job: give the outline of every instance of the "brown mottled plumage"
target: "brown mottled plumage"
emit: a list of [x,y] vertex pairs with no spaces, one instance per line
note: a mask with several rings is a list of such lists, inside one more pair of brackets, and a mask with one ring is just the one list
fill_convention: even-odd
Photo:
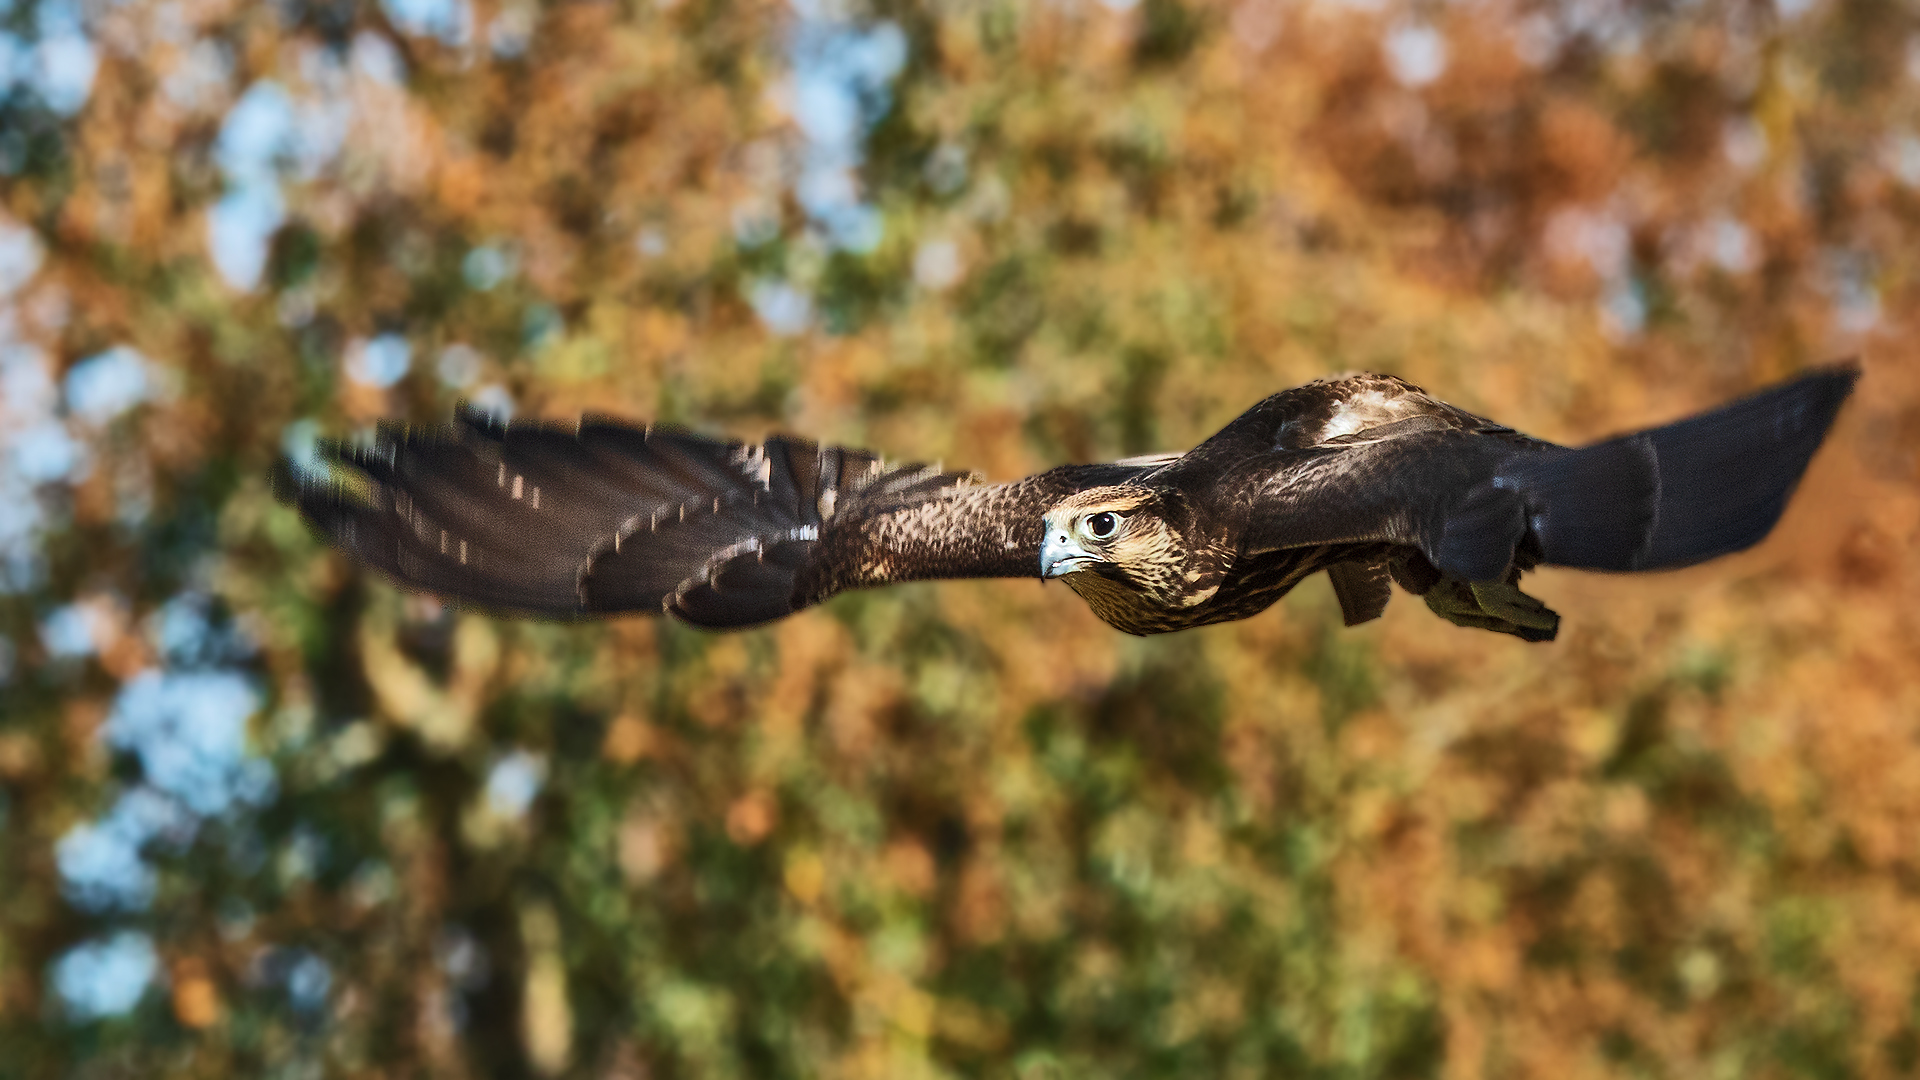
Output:
[[383,425],[371,445],[329,451],[358,475],[348,482],[283,464],[276,487],[324,537],[402,584],[491,608],[550,616],[663,611],[700,627],[733,628],[777,619],[847,589],[938,578],[1060,576],[1104,621],[1133,634],[1159,633],[1247,617],[1264,609],[1311,573],[1327,570],[1349,626],[1379,616],[1395,581],[1449,621],[1541,641],[1553,638],[1559,617],[1517,588],[1521,573],[1543,563],[1617,572],[1680,567],[1752,545],[1769,531],[1859,373],[1841,365],[1688,420],[1574,450],[1539,441],[1449,405],[1394,377],[1365,374],[1312,383],[1268,397],[1187,454],[1064,467],[998,486],[923,466],[889,467],[873,454],[777,436],[755,446],[590,417],[576,425],[502,424],[465,410],[454,428],[422,431]]

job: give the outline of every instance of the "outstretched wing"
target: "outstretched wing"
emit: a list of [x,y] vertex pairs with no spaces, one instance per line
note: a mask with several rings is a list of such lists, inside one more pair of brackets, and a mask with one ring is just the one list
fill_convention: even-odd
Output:
[[889,467],[871,453],[778,436],[754,445],[590,416],[575,425],[498,421],[465,409],[451,428],[414,429],[384,424],[370,445],[326,448],[342,477],[282,464],[275,488],[327,540],[400,584],[490,608],[559,618],[625,611],[673,614],[697,625],[732,628],[773,620],[842,589],[933,577],[1022,575],[1036,572],[1040,515],[1051,502],[1087,483],[1106,482],[1115,466],[1057,470],[1013,484],[989,486],[964,475],[916,465]]
[[1858,376],[1857,366],[1828,368],[1685,421],[1573,450],[1538,442],[1499,428],[1455,422],[1463,413],[1416,412],[1296,448],[1277,447],[1239,462],[1229,483],[1245,516],[1243,551],[1254,552],[1312,545],[1386,541],[1415,547],[1445,575],[1462,582],[1502,582],[1511,569],[1543,563],[1616,572],[1682,567],[1753,545],[1770,530]]

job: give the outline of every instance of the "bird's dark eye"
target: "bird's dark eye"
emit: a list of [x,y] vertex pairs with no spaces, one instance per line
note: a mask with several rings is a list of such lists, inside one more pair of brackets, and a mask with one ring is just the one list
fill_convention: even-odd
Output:
[[1116,531],[1119,521],[1118,516],[1110,512],[1102,512],[1090,516],[1085,523],[1089,535],[1096,539],[1106,539],[1111,537]]

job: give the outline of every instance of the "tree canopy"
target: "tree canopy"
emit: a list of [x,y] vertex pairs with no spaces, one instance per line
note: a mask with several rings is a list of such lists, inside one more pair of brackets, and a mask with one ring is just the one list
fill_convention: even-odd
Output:
[[[1884,1],[967,0],[577,0],[0,0],[0,1077],[1898,1076],[1920,1066],[1920,334],[1920,9]],[[653,620],[509,623],[398,592],[326,550],[268,490],[271,463],[387,419],[444,424],[457,399],[523,417],[603,412],[749,438],[780,430],[1007,478],[1056,464],[1188,447],[1270,391],[1343,369],[1386,370],[1540,436],[1573,442],[1660,422],[1849,353],[1867,375],[1775,538],[1752,553],[1669,576],[1531,578],[1566,619],[1551,647],[1446,626],[1412,603],[1350,632],[1318,582],[1257,619],[1143,641],[1113,633],[1066,591],[1015,581],[919,585],[845,597],[766,629],[718,636]]]

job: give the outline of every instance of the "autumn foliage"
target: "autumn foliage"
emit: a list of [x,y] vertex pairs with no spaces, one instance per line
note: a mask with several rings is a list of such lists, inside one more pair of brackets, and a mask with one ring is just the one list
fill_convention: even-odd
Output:
[[[1879,0],[1518,3],[883,2],[835,13],[750,0],[472,5],[466,39],[396,25],[392,4],[134,0],[88,16],[100,63],[84,106],[63,117],[14,92],[0,102],[0,224],[30,231],[44,259],[0,304],[8,341],[44,356],[48,379],[121,344],[146,358],[151,393],[99,426],[60,412],[93,465],[42,486],[41,574],[0,597],[10,663],[0,697],[0,1076],[1899,1077],[1920,1067],[1920,10]],[[763,630],[716,636],[645,618],[565,625],[504,622],[401,594],[324,549],[267,490],[272,460],[387,417],[441,424],[459,397],[512,402],[519,417],[605,412],[747,437],[783,430],[1009,478],[1052,464],[1187,447],[1272,390],[1348,368],[1389,371],[1538,436],[1575,442],[1671,419],[1846,354],[1866,376],[1774,537],[1754,551],[1683,572],[1630,578],[1543,571],[1529,588],[1565,616],[1558,642],[1539,646],[1446,625],[1402,594],[1378,623],[1347,631],[1323,580],[1249,621],[1141,641],[1110,631],[1067,590],[1018,581],[924,585],[847,596]],[[133,680],[171,664],[152,617],[185,592],[246,644],[234,662],[259,700],[246,734],[272,785],[144,852],[155,879],[145,904],[82,904],[60,867],[61,840],[102,816],[153,767],[106,736]],[[873,246],[833,243],[794,186],[811,151],[798,38],[815,15],[843,28],[898,27],[906,62],[869,102],[857,198],[883,225]],[[91,1021],[62,1005],[51,974],[69,948],[131,929],[151,940],[159,971],[131,1011]],[[338,135],[332,151],[285,149],[251,182],[222,148],[223,116],[264,79]],[[211,208],[245,182],[276,184],[284,211],[251,289],[223,277],[208,249]],[[45,645],[48,613],[76,603],[90,638],[78,659]],[[226,74],[184,93],[212,45]],[[396,341],[402,375],[366,376]]]

